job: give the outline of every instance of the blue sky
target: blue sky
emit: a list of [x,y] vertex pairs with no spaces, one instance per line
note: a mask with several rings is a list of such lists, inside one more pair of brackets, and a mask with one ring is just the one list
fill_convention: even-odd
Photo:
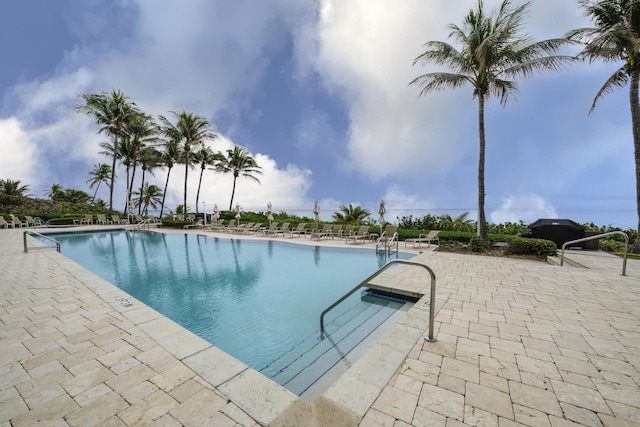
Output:
[[[262,185],[239,179],[235,200],[248,210],[265,210],[269,200],[276,211],[298,212],[312,216],[313,201],[318,199],[325,219],[342,204],[356,203],[375,213],[380,199],[386,200],[388,221],[406,215],[477,213],[477,103],[468,87],[418,97],[418,89],[407,84],[419,74],[438,69],[411,65],[427,40],[447,40],[449,22],[458,24],[477,0],[405,0],[393,3],[383,0],[318,1],[278,0],[192,0],[177,2],[154,0],[21,1],[4,3],[0,21],[2,66],[0,70],[0,178],[20,179],[39,197],[53,182],[92,193],[86,185],[92,165],[111,161],[99,154],[101,137],[90,119],[72,111],[79,94],[121,90],[146,112],[154,115],[186,110],[208,118],[221,138],[210,146],[222,152],[236,144],[248,149],[263,168]],[[486,214],[489,222],[532,221],[541,217],[560,217],[626,227],[636,227],[633,151],[627,89],[621,89],[604,97],[591,115],[587,115],[594,95],[619,64],[575,64],[558,74],[542,74],[521,82],[517,101],[502,109],[494,99],[487,104]],[[567,30],[588,25],[575,0],[532,0],[526,29],[537,40],[562,36]],[[227,208],[231,191],[231,178],[206,170],[200,199],[210,211],[214,203]],[[180,166],[172,172],[168,195],[170,209],[181,203],[184,172]],[[189,205],[194,208],[198,172],[193,170],[189,184]],[[125,193],[122,179],[116,189],[116,208],[122,209]],[[162,188],[166,172],[158,169],[151,180]],[[494,8],[498,0],[486,0],[486,6]],[[105,187],[98,196],[109,199]]]

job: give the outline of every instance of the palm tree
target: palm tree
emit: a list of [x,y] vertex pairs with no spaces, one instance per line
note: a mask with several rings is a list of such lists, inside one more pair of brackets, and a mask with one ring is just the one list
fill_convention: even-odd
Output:
[[158,116],[161,123],[160,128],[160,132],[170,140],[175,140],[180,143],[183,153],[182,160],[185,165],[184,200],[184,206],[187,206],[187,196],[188,170],[191,165],[190,152],[193,146],[200,145],[206,141],[216,139],[217,135],[212,131],[210,122],[205,119],[192,113],[182,112],[180,114],[172,112],[176,121],[175,125],[163,116]]
[[100,185],[100,184],[104,182],[108,184],[112,173],[111,167],[107,164],[104,163],[100,164],[96,164],[89,174],[93,177],[86,182],[89,184],[89,188],[97,187],[92,198],[94,202]]
[[[127,176],[128,180],[127,195],[127,209],[129,204],[133,189],[137,167],[141,163],[138,158],[140,154],[148,145],[157,141],[157,126],[150,115],[140,112],[136,112],[127,123],[125,127],[125,131],[128,137],[127,152],[122,161],[127,167]],[[129,169],[133,169],[129,178]],[[143,176],[141,187],[144,182]]]
[[161,153],[161,160],[168,169],[167,175],[164,188],[163,193],[160,212],[160,218],[162,218],[165,202],[167,189],[168,187],[170,174],[173,167],[176,163],[180,161],[182,155],[178,141],[173,139],[166,141],[163,145],[164,149]]
[[[580,4],[586,11],[586,15],[594,21],[594,27],[576,29],[567,34],[567,38],[584,43],[584,48],[579,56],[589,60],[601,59],[605,62],[622,62],[622,66],[611,75],[597,93],[591,106],[590,113],[594,110],[599,99],[616,88],[625,86],[629,83],[629,97],[631,114],[635,161],[636,177],[636,197],[638,220],[638,230],[640,230],[640,106],[639,93],[640,71],[640,0],[602,0],[598,1],[580,0]],[[631,249],[632,253],[640,253],[640,238],[636,238]]]
[[110,137],[113,148],[112,172],[109,187],[110,187],[109,214],[113,213],[113,196],[115,177],[118,155],[118,141],[127,137],[124,131],[125,126],[135,114],[140,113],[136,106],[120,91],[113,90],[111,93],[89,94],[80,95],[84,103],[74,105],[74,109],[93,118],[100,127],[97,133],[105,133]]
[[45,192],[46,197],[47,197],[51,200],[56,200],[58,196],[62,193],[63,189],[62,185],[57,183],[53,183]]
[[260,181],[254,174],[263,174],[260,170],[261,168],[250,154],[250,153],[239,146],[234,146],[233,150],[228,148],[226,156],[223,156],[217,164],[215,168],[216,171],[224,173],[233,173],[233,186],[229,209],[231,211],[233,207],[233,202],[236,186],[236,180],[240,175],[260,183]]
[[157,209],[157,204],[161,201],[162,197],[162,190],[157,186],[149,183],[145,183],[141,190],[133,193],[139,197],[135,202],[138,207],[142,207],[142,214],[146,216],[148,215],[148,209],[150,205],[153,209]]
[[8,179],[4,180],[0,179],[0,192],[8,196],[25,196],[25,194],[29,189],[29,185],[20,185],[20,180],[15,180]]
[[73,189],[64,189],[58,196],[57,200],[80,204],[86,203],[92,198],[87,193],[81,190]]
[[478,234],[487,245],[489,241],[484,210],[485,191],[484,180],[485,152],[485,130],[484,115],[485,101],[492,96],[497,97],[503,107],[514,96],[518,88],[514,78],[519,77],[528,77],[536,71],[547,70],[556,71],[573,58],[566,56],[557,55],[558,49],[569,41],[565,39],[553,39],[535,42],[527,35],[522,33],[522,28],[527,9],[529,3],[513,8],[510,0],[503,0],[496,13],[487,15],[484,9],[483,1],[479,0],[476,10],[470,10],[464,20],[462,27],[452,24],[448,25],[451,32],[449,36],[461,44],[461,51],[448,43],[440,41],[430,41],[425,44],[427,50],[414,60],[414,64],[433,63],[447,67],[449,71],[427,73],[416,78],[409,84],[420,86],[420,96],[432,91],[469,85],[473,88],[473,97],[478,99],[479,135],[478,198]]
[[[139,162],[142,168],[142,172],[140,192],[138,192],[138,196],[142,197],[142,191],[144,187],[145,183],[145,176],[147,171],[153,175],[153,170],[160,165],[160,159],[161,155],[159,151],[154,147],[149,146],[141,149],[139,155]],[[141,204],[140,202],[138,214],[141,214]]]
[[209,146],[205,146],[193,154],[193,160],[200,165],[200,173],[197,193],[196,198],[196,207],[195,209],[197,215],[198,211],[198,205],[201,186],[202,179],[204,170],[210,166],[214,166],[216,162],[224,159],[224,155],[219,152],[214,152]]
[[357,205],[355,206],[349,203],[349,206],[341,205],[338,212],[333,213],[333,218],[337,221],[350,223],[351,222],[360,222],[369,216],[370,216],[370,212]]

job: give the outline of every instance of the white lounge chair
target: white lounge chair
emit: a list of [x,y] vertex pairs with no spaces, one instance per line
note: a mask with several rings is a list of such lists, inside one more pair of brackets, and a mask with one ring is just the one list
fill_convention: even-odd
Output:
[[420,234],[418,238],[411,238],[405,240],[405,248],[409,242],[413,244],[413,248],[420,247],[422,243],[427,243],[429,248],[432,241],[433,242],[437,242],[438,246],[440,244],[438,235],[440,232],[440,230],[433,230],[426,234]]
[[356,233],[353,234],[349,236],[346,236],[345,241],[348,244],[351,240],[354,244],[368,239],[370,239],[370,236],[368,231],[369,227],[368,225],[363,225],[361,226],[360,226]]

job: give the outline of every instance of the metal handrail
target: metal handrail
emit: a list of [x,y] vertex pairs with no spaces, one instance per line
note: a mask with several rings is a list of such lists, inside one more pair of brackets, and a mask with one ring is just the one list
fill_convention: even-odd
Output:
[[391,249],[395,241],[395,252],[398,253],[398,233],[394,232],[393,236],[389,239],[382,240],[386,233],[386,230],[384,230],[376,242],[376,254],[379,249],[378,249],[381,244],[383,245],[383,250],[387,251],[387,253],[391,253]]
[[139,230],[145,228],[148,230],[150,229],[150,222],[148,218],[145,218],[144,220],[139,223],[135,224],[134,229],[135,230]]
[[[23,236],[24,252],[27,253],[28,251],[27,238],[27,234],[31,235],[35,235],[50,241],[54,242],[56,247],[57,252],[61,252],[60,242],[50,237],[37,232],[31,230],[23,231]],[[46,245],[44,246],[33,247],[30,249],[44,249],[51,248],[51,246]]]
[[419,266],[425,268],[429,273],[431,278],[430,289],[429,325],[429,329],[428,336],[425,336],[425,340],[432,342],[436,342],[438,340],[434,336],[435,298],[436,282],[436,276],[432,269],[425,264],[413,261],[403,260],[391,260],[386,264],[334,303],[322,312],[320,318],[320,327],[321,333],[320,338],[324,340],[324,316],[330,311],[362,287],[366,286],[368,283],[392,265],[401,264]]
[[612,235],[616,235],[616,234],[624,236],[625,240],[625,246],[623,258],[623,262],[622,273],[621,275],[626,276],[626,270],[627,260],[628,246],[629,238],[627,234],[621,231],[615,231],[596,235],[567,242],[562,245],[561,257],[560,262],[560,266],[563,266],[564,258],[564,252],[566,247],[574,244],[598,239]]

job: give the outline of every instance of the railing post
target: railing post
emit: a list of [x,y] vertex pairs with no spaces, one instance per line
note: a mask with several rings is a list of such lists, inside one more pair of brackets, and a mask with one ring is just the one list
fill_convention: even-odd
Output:
[[626,276],[626,272],[627,258],[629,237],[626,233],[619,231],[615,231],[606,233],[588,237],[566,242],[562,246],[560,264],[560,266],[563,266],[564,260],[564,256],[565,248],[570,245],[587,241],[594,240],[609,236],[618,234],[623,236],[625,240],[625,246],[623,258],[622,276]]

